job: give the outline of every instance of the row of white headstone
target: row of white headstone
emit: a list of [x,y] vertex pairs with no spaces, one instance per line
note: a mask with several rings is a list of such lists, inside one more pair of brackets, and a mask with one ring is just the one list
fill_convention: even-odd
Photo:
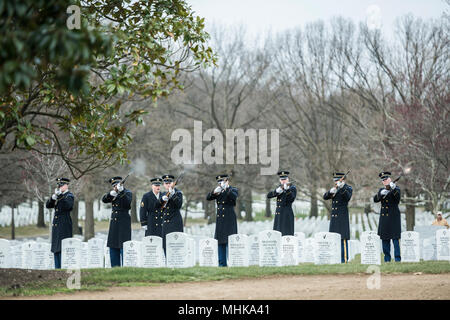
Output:
[[[242,267],[254,265],[265,266],[289,266],[301,263],[328,264],[337,264],[341,262],[341,237],[338,233],[322,232],[317,233],[311,238],[305,238],[304,233],[297,233],[293,236],[282,236],[279,231],[267,230],[255,235],[236,234],[229,236],[228,255],[228,267]],[[197,262],[201,266],[218,267],[218,245],[217,240],[210,238],[199,239],[197,246],[194,238],[185,233],[174,232],[167,235],[166,243],[167,248],[165,256],[162,245],[162,238],[155,236],[144,237],[141,241],[126,241],[123,246],[123,266],[130,267],[159,268],[159,267],[182,268],[195,266]],[[50,251],[50,244],[43,242],[26,242],[22,244],[11,246],[8,240],[0,239],[0,268],[53,269],[54,261],[53,255]],[[87,243],[75,238],[67,238],[62,241],[62,269],[97,268],[110,268],[109,248],[105,247],[105,240],[97,238],[90,239]],[[401,242],[401,254],[403,262],[420,262],[423,249],[422,260],[445,260],[450,261],[450,230],[440,229],[435,232],[435,236],[425,239],[421,250],[419,233],[413,231],[403,232]],[[348,257],[349,261],[353,260],[356,254],[361,254],[361,264],[381,265],[381,241],[378,235],[372,231],[362,232],[361,240],[348,240]]]

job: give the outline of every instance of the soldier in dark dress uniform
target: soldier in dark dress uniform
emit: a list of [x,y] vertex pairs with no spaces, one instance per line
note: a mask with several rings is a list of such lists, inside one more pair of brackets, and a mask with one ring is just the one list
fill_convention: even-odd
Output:
[[229,235],[237,234],[237,218],[234,209],[238,195],[238,189],[234,187],[229,186],[228,176],[227,174],[217,175],[216,180],[219,185],[213,191],[208,194],[206,199],[209,201],[216,200],[217,208],[217,212],[215,234],[214,238],[218,240],[218,254],[219,266],[223,267],[227,266],[228,238]]
[[350,238],[350,228],[348,207],[348,203],[352,196],[352,187],[345,183],[345,177],[341,182],[340,180],[346,175],[343,173],[335,172],[333,175],[335,186],[328,191],[323,195],[323,199],[326,200],[332,199],[331,217],[329,229],[329,232],[339,233],[341,236],[341,263],[348,263],[348,241]]
[[72,237],[72,222],[70,214],[74,203],[74,196],[68,189],[69,179],[65,178],[57,178],[57,187],[54,194],[51,197],[46,203],[46,208],[55,208],[55,212],[52,224],[52,239],[51,250],[54,254],[55,265],[55,269],[61,269],[61,244],[63,239]]
[[401,237],[401,218],[398,206],[401,194],[400,189],[390,178],[391,174],[390,172],[381,172],[379,176],[383,183],[384,187],[379,189],[378,193],[374,197],[374,202],[381,202],[380,218],[378,228],[378,234],[382,240],[382,244],[385,262],[391,262],[390,245],[391,238],[392,240],[394,248],[395,261],[401,261],[399,241]]
[[123,265],[123,243],[127,241],[131,240],[131,218],[129,211],[131,208],[132,196],[132,192],[124,188],[123,184],[119,183],[122,181],[122,177],[117,176],[110,179],[109,181],[114,189],[103,196],[102,201],[105,203],[112,203],[112,212],[110,222],[107,242],[107,246],[110,250],[111,267],[119,266]]
[[273,230],[281,232],[282,236],[289,235],[294,235],[294,214],[292,208],[292,204],[295,200],[297,191],[295,186],[289,182],[289,171],[279,171],[278,173],[280,184],[274,191],[271,191],[267,194],[267,198],[277,198],[276,207]]
[[163,175],[162,178],[167,194],[163,195],[160,202],[163,210],[163,225],[162,229],[163,247],[165,253],[166,251],[166,235],[172,232],[183,232],[183,222],[180,210],[182,206],[183,200],[183,196],[182,192],[178,189],[174,187],[174,175]]
[[140,219],[142,227],[145,229],[145,236],[155,236],[162,237],[163,211],[161,207],[161,201],[162,195],[160,191],[161,187],[162,179],[160,178],[154,178],[150,180],[152,185],[152,190],[144,194],[140,206]]

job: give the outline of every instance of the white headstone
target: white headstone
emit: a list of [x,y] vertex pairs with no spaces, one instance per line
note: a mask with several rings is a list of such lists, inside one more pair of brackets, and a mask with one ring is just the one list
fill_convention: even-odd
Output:
[[336,263],[336,236],[329,232],[319,232],[314,234],[315,246],[315,258],[314,263],[319,265],[322,264],[332,264]]
[[418,232],[411,231],[401,232],[400,249],[402,262],[420,262],[420,237]]
[[243,234],[234,234],[228,236],[228,261],[227,265],[231,267],[245,267],[249,266],[249,257],[248,240],[248,236]]
[[203,239],[199,240],[199,265],[202,266],[213,267],[217,267],[218,265],[218,242],[216,239],[210,238],[205,238],[207,239]]
[[130,240],[123,243],[123,266],[126,267],[141,267],[141,241]]
[[259,253],[260,255],[259,266],[281,266],[282,244],[281,238],[282,238],[281,232],[273,230],[268,230],[259,232]]
[[163,256],[164,258],[163,245],[163,241],[161,237],[155,236],[148,236],[143,238],[142,243],[142,267],[147,268],[159,268],[165,266]]
[[180,232],[173,232],[166,235],[166,255],[167,267],[172,268],[185,268],[189,267],[188,246],[188,235],[184,233]]
[[190,267],[196,266],[195,265],[195,255],[196,257],[195,248],[195,240],[191,237],[189,235],[188,240],[188,263]]
[[33,244],[36,242],[30,241],[29,241],[22,244],[22,268],[25,269],[32,269],[32,262]]
[[306,238],[304,244],[305,242],[304,249],[304,262],[307,263],[314,263],[315,259],[315,253],[316,255],[315,248],[315,242],[314,238]]
[[110,248],[105,246],[104,249],[104,256],[105,268],[113,268],[111,267],[110,252]]
[[11,249],[12,259],[12,263],[11,267],[14,268],[22,268],[22,244],[17,244],[19,245],[12,246]]
[[381,263],[380,237],[374,233],[364,233],[364,231],[360,237],[361,255],[361,264],[380,265]]
[[306,262],[305,259],[305,234],[302,232],[296,232],[295,231],[294,236],[297,237],[298,245],[298,263],[301,263]]
[[[51,270],[55,269],[54,253],[51,252],[49,247],[49,250],[47,252],[48,258],[47,262],[48,260],[47,270]],[[51,245],[50,246],[51,248]]]
[[49,252],[51,246],[49,243],[41,242],[35,242],[32,246],[32,264],[31,268],[33,269],[40,270],[46,270],[48,267],[49,263],[48,259],[49,259],[48,251]]
[[437,260],[437,252],[436,237],[428,237],[430,238],[423,239],[422,244],[423,244],[421,252],[422,254],[422,259],[425,261],[430,261]]
[[[414,231],[419,232],[420,236],[420,248],[421,258],[426,261],[429,260],[436,260],[436,231],[442,229],[446,229],[446,227],[444,226],[424,225],[414,226]],[[426,241],[426,248],[424,247],[424,243],[425,239],[434,239]],[[417,223],[418,216],[416,216],[416,225]],[[435,251],[433,254],[433,250]]]
[[298,238],[294,236],[282,236],[282,265],[285,266],[297,265],[298,263]]
[[[341,254],[342,249],[341,248],[341,235],[337,233],[329,232],[329,236],[333,239],[334,243],[334,248],[333,252],[334,254],[334,258],[333,260],[335,264],[337,264],[341,263]],[[346,250],[347,258],[348,259],[349,250],[348,246],[348,242],[345,249]]]
[[104,266],[104,240],[99,238],[91,238],[88,242],[87,266],[89,268],[103,268]]
[[0,268],[10,268],[11,263],[12,261],[11,257],[12,255],[10,247],[10,243],[8,240],[4,239],[0,239]]
[[356,258],[355,257],[356,255],[361,253],[360,246],[360,241],[358,240],[348,240],[349,250],[349,260],[347,261],[351,261]]
[[253,234],[249,236],[248,236],[249,256],[249,265],[259,265],[259,238],[257,234]]
[[441,229],[436,231],[436,242],[437,256],[437,260],[445,260],[450,261],[450,231],[447,229]]
[[67,238],[62,240],[61,249],[62,247],[61,254],[61,265],[62,269],[81,269],[81,240],[74,238]]
[[81,252],[80,257],[81,261],[80,265],[82,269],[86,269],[88,266],[88,243],[84,242],[81,242]]

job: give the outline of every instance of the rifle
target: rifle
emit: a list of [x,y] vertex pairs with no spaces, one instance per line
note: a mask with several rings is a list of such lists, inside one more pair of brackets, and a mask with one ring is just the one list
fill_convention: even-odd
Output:
[[131,170],[126,177],[120,182],[118,184],[122,185],[122,187],[132,172]]
[[[232,176],[231,175],[230,173],[229,177],[224,179],[224,180],[229,181],[231,181],[228,179]],[[215,188],[210,192],[213,194],[214,194],[214,192]],[[221,192],[219,194],[223,192],[225,189],[222,188]]]
[[[392,182],[395,183],[400,180],[400,179],[403,175],[403,171],[399,176],[400,177],[398,177]],[[387,185],[386,188],[388,190],[390,190],[390,185]],[[384,200],[387,195],[388,194],[384,195],[382,199]]]
[[[338,180],[335,182],[336,187],[338,182],[342,182],[351,171],[350,169],[347,173]],[[337,193],[338,190],[337,189],[333,196],[333,199],[334,197]]]
[[[180,182],[183,177],[185,173],[186,172],[184,172],[180,174],[175,181],[174,184],[173,188],[175,188],[176,185]],[[164,201],[164,203],[162,207],[164,209],[166,206],[168,202],[169,201]],[[169,191],[167,191],[166,196],[169,197]]]
[[336,180],[336,185],[338,181],[339,182],[343,181],[346,177],[351,171],[350,169],[346,174],[337,181]]
[[[285,184],[289,185],[287,186],[290,186],[294,184],[295,183],[297,182],[294,180],[291,181],[291,180]],[[283,184],[279,183],[278,185],[277,183],[275,187],[277,188],[280,187],[283,187]]]
[[[117,191],[115,192],[119,191],[117,189],[117,187],[119,184],[123,186],[126,181],[132,172],[133,171],[130,171],[127,176],[114,187],[114,189]],[[113,200],[116,199],[117,196],[113,198]]]

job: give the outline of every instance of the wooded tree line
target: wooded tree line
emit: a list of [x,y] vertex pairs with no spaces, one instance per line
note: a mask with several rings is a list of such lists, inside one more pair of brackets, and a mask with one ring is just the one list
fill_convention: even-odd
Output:
[[[318,202],[330,212],[330,204],[322,199],[323,192],[332,185],[332,172],[352,170],[347,180],[354,188],[352,205],[365,207],[366,212],[371,210],[372,197],[380,186],[378,172],[390,170],[395,177],[403,173],[400,183],[406,208],[408,231],[413,229],[415,207],[420,203],[434,213],[442,208],[444,201],[448,199],[450,178],[449,163],[450,134],[449,109],[449,21],[447,17],[435,20],[423,20],[409,15],[398,19],[394,36],[384,35],[378,30],[371,30],[364,24],[356,25],[350,20],[336,18],[326,23],[321,21],[307,25],[304,30],[298,29],[267,37],[262,45],[256,46],[245,42],[245,34],[241,27],[232,31],[217,27],[212,33],[212,46],[218,53],[218,66],[188,74],[184,78],[185,90],[172,95],[150,113],[145,136],[136,140],[159,153],[165,148],[163,155],[168,156],[175,142],[169,142],[170,128],[192,128],[194,120],[202,120],[203,129],[216,128],[223,133],[225,128],[278,128],[280,132],[280,168],[290,170],[299,191],[299,197],[311,201],[310,216],[318,215]],[[184,192],[199,190],[198,201],[202,200],[206,192],[205,185],[213,187],[215,174],[226,171],[232,174],[232,181],[240,190],[240,202],[251,202],[251,191],[264,193],[272,189],[277,181],[277,176],[260,176],[259,165],[237,165],[195,165]],[[251,220],[251,205],[245,205],[245,219]],[[152,164],[152,151],[145,158]],[[155,173],[161,170],[159,164],[153,169]]]
[[[193,131],[194,121],[202,121],[203,131],[216,128],[224,135],[227,129],[280,129],[280,169],[289,170],[298,190],[298,197],[311,202],[310,216],[317,216],[320,203],[330,212],[330,204],[322,199],[323,192],[332,186],[332,172],[338,170],[344,172],[351,170],[348,180],[354,191],[350,205],[364,207],[366,212],[371,210],[372,197],[380,186],[378,172],[391,171],[394,177],[404,172],[399,184],[402,190],[402,201],[406,206],[407,230],[413,230],[415,206],[424,203],[434,214],[449,197],[450,172],[449,167],[450,132],[449,105],[449,19],[444,14],[441,19],[429,20],[408,16],[398,19],[394,35],[387,35],[341,17],[309,24],[303,29],[299,28],[268,36],[259,43],[249,43],[242,27],[233,29],[217,26],[212,29],[209,45],[217,55],[217,64],[182,73],[179,80],[184,90],[176,90],[153,106],[154,100],[141,96],[126,101],[120,106],[123,114],[137,110],[148,110],[140,115],[142,126],[128,126],[131,139],[126,147],[130,164],[116,164],[106,168],[94,168],[75,181],[76,196],[87,203],[85,238],[93,237],[93,201],[109,190],[106,180],[113,175],[124,175],[134,170],[127,183],[138,201],[150,188],[149,178],[167,173],[186,174],[180,185],[186,205],[202,201],[209,222],[215,222],[214,204],[206,201],[206,194],[215,187],[215,175],[225,172],[231,174],[231,184],[239,188],[238,215],[241,219],[252,220],[252,192],[265,193],[276,187],[278,176],[260,176],[261,163],[256,165],[245,164],[174,164],[169,156],[178,141],[170,141],[174,129],[183,128]],[[69,173],[67,165],[57,154],[53,155],[51,144],[46,146],[45,158],[38,152],[14,152],[1,159],[2,176],[8,177],[1,196],[2,204],[15,205],[30,197],[43,200],[50,196],[54,179],[61,171]],[[266,201],[266,214],[270,216],[270,202]],[[210,144],[203,141],[203,148]]]

